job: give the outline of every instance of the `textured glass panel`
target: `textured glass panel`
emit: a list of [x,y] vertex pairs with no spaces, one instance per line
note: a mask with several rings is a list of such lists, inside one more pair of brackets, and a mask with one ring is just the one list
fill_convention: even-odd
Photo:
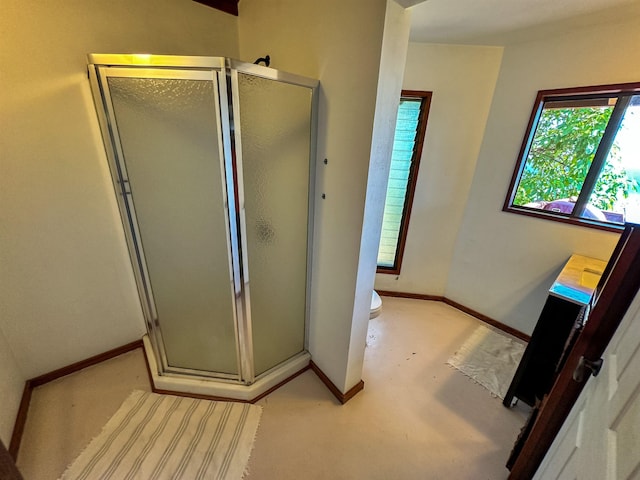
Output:
[[108,81],[120,136],[141,238],[169,366],[225,373],[237,373],[236,344],[229,270],[225,213],[220,166],[213,82],[180,79],[126,78],[110,77]]
[[255,371],[258,375],[300,352],[304,349],[306,290],[308,198],[312,89],[246,75],[239,73],[240,113],[250,288]]

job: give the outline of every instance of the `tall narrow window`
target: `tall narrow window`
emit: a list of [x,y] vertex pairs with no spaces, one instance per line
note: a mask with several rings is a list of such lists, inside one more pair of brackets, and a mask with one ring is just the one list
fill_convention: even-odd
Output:
[[412,203],[414,195],[416,182],[432,92],[416,91],[407,91],[403,90],[397,115],[395,136],[384,213],[381,237],[377,261],[378,273],[399,274],[403,255]]

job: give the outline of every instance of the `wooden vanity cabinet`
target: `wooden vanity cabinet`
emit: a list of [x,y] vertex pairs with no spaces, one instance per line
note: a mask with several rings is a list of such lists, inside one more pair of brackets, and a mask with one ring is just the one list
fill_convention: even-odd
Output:
[[530,340],[502,404],[509,408],[519,399],[532,407],[548,393],[573,344],[584,324],[588,307],[595,289],[606,266],[606,262],[581,255],[572,255],[550,289],[548,296]]

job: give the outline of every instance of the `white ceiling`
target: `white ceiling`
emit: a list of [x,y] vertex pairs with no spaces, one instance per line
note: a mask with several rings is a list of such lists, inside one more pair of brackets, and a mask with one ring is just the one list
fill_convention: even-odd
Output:
[[[416,42],[491,45],[503,45],[528,39],[538,33],[548,34],[575,26],[587,26],[628,17],[632,15],[640,17],[640,0],[428,0],[411,7],[412,17],[411,40]],[[419,3],[413,0],[395,0],[407,5]]]

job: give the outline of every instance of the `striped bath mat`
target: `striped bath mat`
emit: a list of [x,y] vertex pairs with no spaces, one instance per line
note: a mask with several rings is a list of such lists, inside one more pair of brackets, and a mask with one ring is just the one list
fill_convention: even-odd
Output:
[[251,451],[261,414],[261,407],[242,403],[220,402],[134,391],[125,401],[99,434],[64,473],[60,480],[129,479],[186,479],[239,479],[243,476]]

